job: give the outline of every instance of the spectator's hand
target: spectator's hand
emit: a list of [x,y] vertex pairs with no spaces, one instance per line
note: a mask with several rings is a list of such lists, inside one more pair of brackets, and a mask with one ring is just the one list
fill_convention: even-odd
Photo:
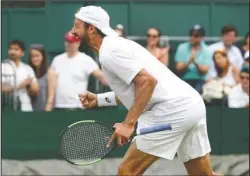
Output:
[[197,50],[192,48],[191,51],[191,56],[190,57],[193,62],[196,55],[197,51]]
[[86,92],[88,93],[81,94],[80,93],[79,98],[83,107],[87,109],[89,108],[93,108],[98,107],[97,96],[97,95],[90,92]]
[[31,85],[32,81],[32,78],[27,78],[25,79],[19,84],[18,89],[21,89],[26,87],[30,85]]
[[[9,86],[5,86],[4,88],[4,92],[11,93],[12,93],[14,89],[12,88],[14,87]],[[3,89],[3,88],[2,87],[2,89]]]

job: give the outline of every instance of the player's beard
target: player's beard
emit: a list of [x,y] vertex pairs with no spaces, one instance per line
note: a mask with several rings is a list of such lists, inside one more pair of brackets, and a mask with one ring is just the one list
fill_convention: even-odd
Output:
[[82,39],[82,43],[89,48],[92,49],[90,42],[90,39],[87,33],[85,33]]
[[86,33],[85,33],[82,40],[82,43],[93,51],[95,52],[95,49],[91,43],[89,35]]

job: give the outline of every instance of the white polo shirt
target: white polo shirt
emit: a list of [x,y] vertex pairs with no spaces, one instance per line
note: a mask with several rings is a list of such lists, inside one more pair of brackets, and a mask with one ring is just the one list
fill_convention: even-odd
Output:
[[144,68],[150,74],[158,81],[154,91],[152,97],[148,103],[144,111],[150,110],[151,111],[156,111],[155,108],[151,109],[155,104],[159,105],[157,113],[162,113],[166,115],[172,113],[179,112],[187,108],[190,103],[197,100],[197,99],[201,98],[197,91],[196,91],[190,86],[175,75],[149,52],[144,48],[138,44],[132,41],[119,37],[105,37],[102,42],[101,47],[99,51],[99,57],[102,68],[105,78],[108,82],[111,88],[127,109],[130,109],[133,104],[134,100],[134,95],[135,91],[134,87],[134,83],[132,83],[133,78]]
[[239,84],[238,85],[234,87],[231,91],[231,92],[228,97],[228,104],[230,108],[242,108],[248,104],[249,104],[249,95],[245,92],[243,91],[242,86],[243,85]]
[[[32,78],[34,82],[37,82],[34,71],[33,70],[30,66],[22,62],[20,62],[20,66],[19,64],[18,68],[12,60],[7,60],[8,63],[4,62],[2,62],[2,82],[10,86],[17,86],[23,81],[27,78]],[[33,111],[33,108],[32,108],[30,96],[29,96],[26,88],[22,88],[24,89],[21,89],[16,92],[14,92],[15,96],[18,96],[21,104],[21,110],[24,111]],[[12,75],[15,75],[16,79],[16,81]],[[6,75],[10,75],[10,76],[6,76]]]
[[[229,60],[232,65],[237,67],[240,70],[243,64],[244,60],[240,51],[239,48],[233,45],[232,45],[230,49],[228,51],[228,56]],[[225,50],[225,46],[223,42],[221,41],[210,45],[208,48],[210,50],[211,54],[211,57],[215,51],[218,50]],[[216,74],[215,67],[213,63],[212,66],[210,68],[209,72],[210,72],[209,74],[213,76],[217,75]]]
[[76,56],[69,58],[66,53],[61,54],[55,57],[52,62],[51,67],[57,74],[57,84],[55,98],[55,102],[54,106],[57,108],[82,108],[82,106],[79,100],[79,96],[78,95],[87,91],[88,84],[88,80],[91,73],[95,70],[99,68],[96,62],[89,56],[84,53],[79,52]]

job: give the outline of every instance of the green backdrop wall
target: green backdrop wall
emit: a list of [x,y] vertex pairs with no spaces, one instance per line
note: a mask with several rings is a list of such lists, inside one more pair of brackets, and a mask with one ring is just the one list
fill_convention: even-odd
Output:
[[[57,111],[48,113],[44,112],[35,112],[31,113],[17,112],[2,112],[2,158],[7,159],[45,159],[60,158],[58,151],[60,134],[65,128],[67,126],[77,121],[84,120],[98,120],[110,125],[114,124],[114,123],[123,121],[127,111],[122,108],[111,107],[113,108],[102,108],[85,111],[61,111],[63,112]],[[209,108],[207,108],[207,114],[208,132],[212,149],[212,154],[222,155],[235,154],[249,154],[249,111],[245,109]],[[121,148],[117,148],[111,155],[111,157],[121,157],[126,152],[127,146]]]
[[27,45],[34,43],[41,43],[45,45],[50,54],[50,60],[57,53],[63,51],[63,36],[65,32],[71,29],[73,22],[75,11],[84,5],[93,4],[102,6],[103,8],[107,10],[111,17],[111,25],[113,28],[116,24],[120,23],[124,25],[125,29],[129,35],[137,35],[141,36],[145,35],[147,28],[151,26],[159,27],[162,31],[163,35],[176,36],[186,36],[189,28],[195,24],[200,24],[204,26],[208,36],[219,36],[222,25],[229,23],[235,25],[238,29],[241,36],[245,34],[249,29],[249,6],[248,2],[219,2],[197,1],[192,3],[183,1],[161,1],[157,0],[151,1],[109,1],[101,2],[73,0],[69,1],[53,1],[47,0],[45,8],[36,8],[32,9],[24,8],[7,8],[2,9],[2,59],[7,58],[7,50],[8,42],[13,39],[20,39],[25,41]]

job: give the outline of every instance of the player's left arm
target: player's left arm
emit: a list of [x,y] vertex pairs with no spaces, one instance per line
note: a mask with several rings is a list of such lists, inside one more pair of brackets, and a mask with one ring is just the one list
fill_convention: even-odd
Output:
[[144,69],[142,69],[134,78],[132,81],[133,82],[135,86],[134,103],[128,112],[124,122],[129,125],[134,126],[137,120],[140,116],[145,108],[147,104],[151,98],[155,88],[157,84],[157,80]]

